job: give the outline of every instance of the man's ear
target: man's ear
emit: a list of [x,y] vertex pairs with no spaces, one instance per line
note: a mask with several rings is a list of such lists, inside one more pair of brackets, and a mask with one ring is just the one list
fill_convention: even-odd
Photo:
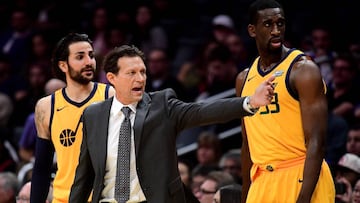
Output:
[[107,80],[111,83],[109,84],[114,84],[114,81],[115,77],[114,73],[108,72],[107,74],[106,72],[106,76]]
[[248,26],[248,32],[249,36],[254,38],[256,35],[255,29],[254,25],[250,24]]
[[59,61],[58,63],[58,67],[64,72],[66,72],[68,68],[68,66],[66,62],[64,61]]

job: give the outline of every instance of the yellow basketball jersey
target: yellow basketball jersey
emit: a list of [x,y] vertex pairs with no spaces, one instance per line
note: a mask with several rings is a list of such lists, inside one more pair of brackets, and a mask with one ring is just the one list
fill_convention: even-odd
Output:
[[51,138],[55,148],[57,163],[57,170],[53,184],[53,203],[62,202],[68,202],[70,190],[75,176],[75,171],[78,164],[78,160],[80,153],[80,148],[82,141],[82,122],[81,117],[84,109],[92,103],[106,99],[108,96],[109,85],[94,83],[93,89],[89,96],[84,101],[80,103],[72,101],[67,95],[64,88],[57,91],[51,96],[52,103],[51,108],[50,126]]
[[294,62],[300,57],[304,55],[300,50],[290,49],[286,57],[273,67],[271,71],[265,73],[260,69],[259,60],[259,56],[251,66],[245,81],[241,96],[245,96],[252,95],[260,83],[264,81],[272,75],[276,75],[274,82],[276,86],[275,89],[275,95],[270,105],[260,108],[258,113],[251,117],[244,117],[245,126],[252,162],[258,164],[263,164],[296,158],[301,156],[305,156],[305,140],[302,125],[300,109],[296,94],[293,93],[289,85],[289,75]]

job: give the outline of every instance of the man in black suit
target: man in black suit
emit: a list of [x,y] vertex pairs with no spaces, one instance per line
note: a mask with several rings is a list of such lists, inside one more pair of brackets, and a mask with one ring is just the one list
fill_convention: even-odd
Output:
[[253,115],[258,107],[269,104],[273,96],[273,88],[271,84],[274,77],[261,84],[252,96],[219,100],[211,103],[186,103],[177,99],[175,92],[171,89],[148,93],[145,93],[146,77],[146,69],[144,56],[142,52],[133,46],[124,45],[109,52],[104,61],[104,68],[108,80],[116,89],[115,97],[92,105],[83,112],[83,139],[79,161],[74,182],[72,186],[69,201],[71,203],[77,202],[82,203],[86,202],[90,193],[93,189],[92,203],[105,202],[115,202],[115,189],[117,168],[119,129],[125,117],[121,110],[125,106],[130,108],[131,134],[130,165],[130,190],[127,202],[170,203],[183,203],[189,201],[180,178],[177,159],[176,138],[179,132],[186,128],[202,125],[225,122],[244,116]]

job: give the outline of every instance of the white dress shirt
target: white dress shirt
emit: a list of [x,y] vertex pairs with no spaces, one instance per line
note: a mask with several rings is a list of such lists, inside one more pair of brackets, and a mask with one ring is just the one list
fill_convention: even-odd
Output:
[[[105,197],[100,201],[112,202],[116,202],[114,198],[115,183],[117,166],[117,158],[120,127],[125,117],[121,110],[124,105],[119,102],[114,95],[114,97],[111,108],[110,113],[108,132],[107,150],[106,167],[105,175],[104,180],[104,188],[102,192],[102,196]],[[136,170],[135,150],[134,137],[134,132],[133,127],[135,118],[136,110],[136,102],[135,104],[127,105],[132,111],[130,115],[131,127],[131,140],[130,163],[130,198],[126,203],[135,203],[145,201],[145,196],[140,186],[140,185]]]

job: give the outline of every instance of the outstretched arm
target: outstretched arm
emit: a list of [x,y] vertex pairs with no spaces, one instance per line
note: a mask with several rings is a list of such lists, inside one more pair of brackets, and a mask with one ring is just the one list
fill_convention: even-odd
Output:
[[297,200],[298,203],[303,202],[310,202],[314,190],[318,180],[325,152],[325,141],[327,125],[327,103],[324,84],[318,66],[307,58],[296,63],[290,75],[290,82],[293,89],[298,94],[299,98],[304,133],[307,152],[305,161],[302,187]]

